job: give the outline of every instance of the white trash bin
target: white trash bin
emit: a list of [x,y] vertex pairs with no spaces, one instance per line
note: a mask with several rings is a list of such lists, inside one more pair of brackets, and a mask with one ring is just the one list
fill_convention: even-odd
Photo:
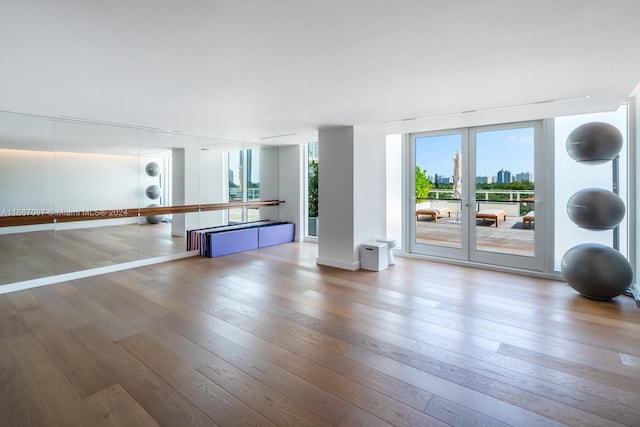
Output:
[[373,271],[380,271],[386,269],[388,266],[388,247],[386,243],[372,241],[363,243],[360,248],[360,268]]

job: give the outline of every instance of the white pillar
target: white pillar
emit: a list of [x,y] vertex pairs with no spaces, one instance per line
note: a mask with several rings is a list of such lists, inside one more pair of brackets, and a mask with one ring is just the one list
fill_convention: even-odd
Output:
[[304,213],[305,211],[303,203],[303,173],[307,173],[306,168],[302,168],[304,150],[302,145],[289,145],[287,146],[280,146],[278,152],[279,157],[278,180],[278,193],[277,198],[286,202],[277,208],[280,221],[287,221],[295,223],[295,235],[294,239],[298,241],[302,240],[302,234],[304,223]]
[[349,126],[324,129],[319,130],[319,221],[321,228],[318,238],[319,249],[317,263],[350,270],[359,270],[359,247],[363,242],[385,237],[386,215],[386,181],[385,177],[386,159],[386,141],[384,133],[376,128],[353,127]]
[[[198,149],[173,148],[172,151],[172,204],[176,206],[195,204],[199,204],[198,197]],[[193,213],[179,214],[173,214],[172,219],[172,235],[182,237],[186,236],[186,231],[198,228],[198,212]]]

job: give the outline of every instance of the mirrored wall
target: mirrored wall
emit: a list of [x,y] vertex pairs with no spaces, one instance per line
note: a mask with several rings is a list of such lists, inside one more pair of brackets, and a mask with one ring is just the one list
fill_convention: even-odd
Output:
[[[254,206],[263,200],[278,200],[278,147],[186,135],[155,130],[5,112],[0,112],[0,285],[156,257],[185,253],[187,230],[263,219],[278,220],[278,206]],[[233,203],[231,210],[223,205]]]

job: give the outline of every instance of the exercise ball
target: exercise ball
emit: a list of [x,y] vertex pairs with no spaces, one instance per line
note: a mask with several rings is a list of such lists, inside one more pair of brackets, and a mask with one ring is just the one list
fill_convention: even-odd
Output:
[[159,198],[160,196],[160,188],[156,185],[151,185],[146,188],[145,193],[148,198],[154,200]]
[[570,219],[577,225],[582,228],[593,230],[604,230],[611,229],[618,225],[625,215],[625,207],[624,203],[620,197],[614,193],[608,190],[596,188],[588,188],[577,192],[571,196],[567,203],[567,212]]
[[587,164],[599,164],[604,163],[616,157],[622,148],[622,136],[619,130],[614,126],[610,124],[601,122],[592,122],[580,126],[571,132],[566,141],[566,149],[568,153],[575,161]]
[[[161,222],[163,218],[163,216],[161,215],[154,215],[150,216],[147,216],[145,217],[146,221],[150,224],[157,224]],[[146,207],[158,207],[161,205],[155,204],[151,204]]]
[[594,243],[586,243],[577,245],[566,252],[561,261],[562,276],[571,287],[584,296],[595,299],[604,300],[609,300],[625,292],[631,284],[633,279],[633,273],[630,265],[623,255],[610,247]]
[[146,165],[145,170],[148,176],[150,176],[154,177],[159,175],[160,171],[160,167],[158,163],[154,162],[151,162]]

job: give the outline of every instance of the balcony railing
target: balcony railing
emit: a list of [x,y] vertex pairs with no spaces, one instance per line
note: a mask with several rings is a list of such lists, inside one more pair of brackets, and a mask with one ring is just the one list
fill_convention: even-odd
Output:
[[[229,190],[229,200],[242,200],[242,189],[240,188],[231,187]],[[260,200],[260,188],[247,188],[247,200]]]
[[[533,210],[534,210],[534,190],[493,190],[478,189],[475,194],[476,200],[476,210],[489,209],[502,209],[506,211],[508,216],[515,217],[520,217]],[[461,212],[461,200],[454,198],[452,189],[430,189],[427,199],[417,199],[417,203],[431,203],[431,207],[446,207],[450,208],[452,212]]]

